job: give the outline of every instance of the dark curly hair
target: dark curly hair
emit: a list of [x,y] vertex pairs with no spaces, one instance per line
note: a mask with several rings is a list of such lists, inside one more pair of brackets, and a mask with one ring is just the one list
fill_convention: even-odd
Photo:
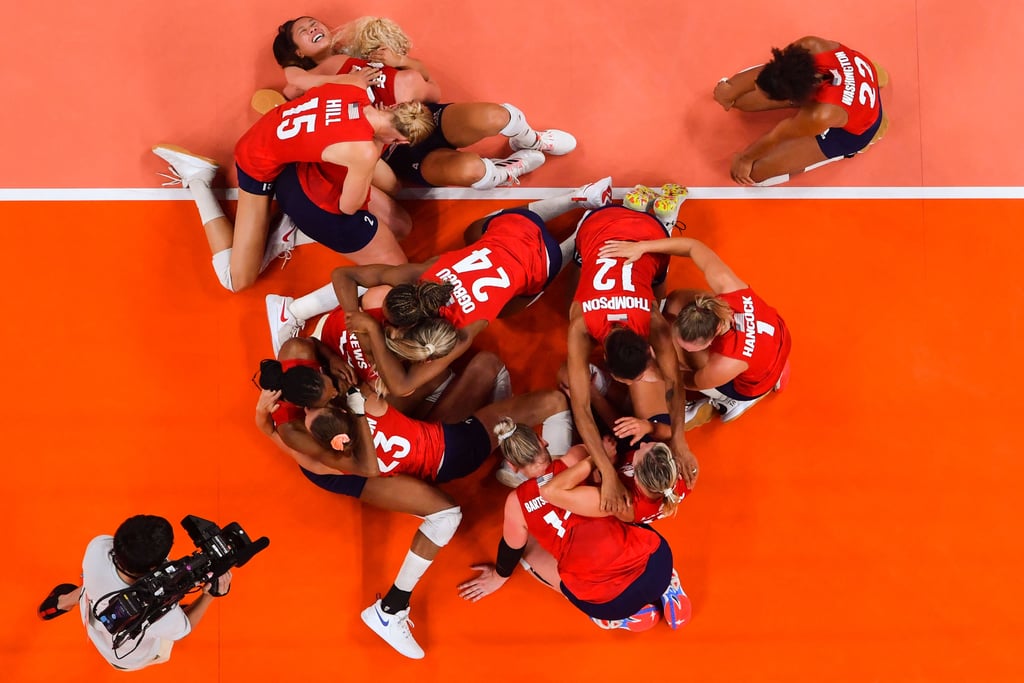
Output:
[[757,85],[771,100],[801,103],[808,99],[819,86],[820,80],[812,53],[804,47],[793,44],[781,50],[772,47],[772,60],[766,64],[755,80]]

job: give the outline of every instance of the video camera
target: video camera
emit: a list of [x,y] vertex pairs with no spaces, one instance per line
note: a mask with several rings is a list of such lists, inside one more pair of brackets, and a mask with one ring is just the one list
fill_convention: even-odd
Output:
[[180,523],[198,549],[190,555],[164,564],[125,589],[106,595],[95,601],[92,614],[113,637],[113,646],[115,650],[127,641],[140,637],[150,625],[174,607],[186,595],[202,585],[214,582],[233,567],[241,567],[270,544],[266,536],[252,542],[237,522],[233,522],[222,529],[210,521],[189,514]]

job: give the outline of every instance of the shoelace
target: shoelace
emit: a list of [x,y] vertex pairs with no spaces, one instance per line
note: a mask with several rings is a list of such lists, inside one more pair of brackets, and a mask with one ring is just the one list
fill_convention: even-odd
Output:
[[184,181],[172,166],[168,166],[168,170],[170,171],[170,175],[160,172],[156,175],[167,179],[167,181],[162,183],[162,186],[169,187],[180,185],[184,187]]
[[283,270],[288,263],[291,259],[293,255],[293,248],[289,248],[277,256],[278,259],[282,259],[281,269]]
[[508,164],[503,166],[508,176],[506,182],[499,184],[503,186],[517,185],[521,184],[519,177],[524,171],[524,162],[520,159],[517,160]]

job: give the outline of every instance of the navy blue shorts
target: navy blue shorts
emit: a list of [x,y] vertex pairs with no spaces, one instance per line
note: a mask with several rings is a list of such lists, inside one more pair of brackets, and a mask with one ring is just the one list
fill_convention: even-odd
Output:
[[740,401],[750,401],[759,397],[757,396],[748,396],[737,391],[734,386],[734,380],[729,380],[731,381],[714,388],[728,397]]
[[274,194],[276,180],[268,182],[259,181],[251,177],[236,164],[236,168],[238,179],[240,189],[251,194],[266,196]]
[[[666,540],[658,534],[660,542],[658,547],[650,557],[643,573],[618,596],[605,603],[592,603],[581,600],[575,596],[560,581],[560,589],[570,602],[591,618],[611,620],[625,619],[635,614],[646,605],[651,604],[659,607],[661,597],[670,584],[673,570],[673,559],[671,550]],[[637,524],[653,533],[657,534],[648,524]]]
[[849,157],[866,148],[877,132],[883,120],[881,104],[879,101],[879,108],[878,117],[875,123],[863,133],[855,135],[840,128],[830,128],[815,138],[818,145],[825,157],[829,159],[844,156]]
[[443,483],[464,477],[476,471],[487,459],[492,451],[490,438],[485,427],[474,415],[462,422],[443,425],[445,450],[439,470],[434,480],[439,483]]
[[400,180],[426,185],[432,185],[423,178],[420,167],[425,157],[430,153],[438,149],[457,149],[444,136],[441,122],[444,110],[451,104],[424,103],[432,112],[435,126],[434,130],[429,137],[415,145],[402,144],[393,146],[384,153],[383,159],[393,171]]
[[281,210],[290,217],[298,228],[309,237],[337,252],[344,254],[353,253],[365,247],[372,241],[378,229],[378,222],[375,216],[367,211],[359,211],[351,215],[328,212],[310,200],[299,182],[295,164],[289,164],[276,179],[276,195]]
[[523,207],[517,207],[501,211],[486,218],[482,228],[482,234],[486,233],[489,225],[493,219],[505,214],[518,214],[528,219],[537,226],[547,254],[548,266],[548,277],[540,291],[523,293],[522,296],[537,296],[548,286],[561,270],[562,266],[562,256],[559,243],[550,233],[543,219],[535,213]]
[[300,466],[302,473],[315,485],[330,492],[359,499],[367,480],[366,478],[358,475],[340,474],[320,474],[311,472]]

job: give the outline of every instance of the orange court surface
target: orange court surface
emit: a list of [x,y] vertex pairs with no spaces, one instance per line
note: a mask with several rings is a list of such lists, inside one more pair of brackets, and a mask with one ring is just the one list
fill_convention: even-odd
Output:
[[[1024,681],[1023,503],[1016,490],[1024,474],[1024,431],[1017,411],[1024,372],[1008,363],[1024,334],[1024,285],[1017,269],[1024,238],[1023,98],[1011,77],[1024,34],[1024,3],[902,0],[679,3],[666,0],[519,0],[514,3],[384,0],[368,5],[319,1],[289,6],[267,0],[57,2],[7,4],[0,204],[11,242],[0,280],[9,303],[2,345],[9,434],[4,521],[2,680],[15,682],[123,680],[94,650],[76,613],[43,623],[34,611],[53,584],[77,580],[86,543],[136,513],[160,514],[175,523],[174,558],[194,550],[177,521],[189,513],[271,537],[271,547],[234,573],[233,589],[175,649],[171,662],[131,675],[139,681],[668,681]],[[680,631],[606,632],[519,569],[500,592],[472,605],[456,595],[473,563],[494,561],[506,490],[492,476],[497,457],[470,477],[442,487],[461,504],[466,518],[412,594],[413,633],[427,653],[422,662],[403,659],[361,623],[358,613],[393,581],[419,520],[373,509],[314,487],[252,424],[257,392],[249,379],[271,350],[263,303],[267,293],[300,295],[324,283],[343,258],[319,245],[302,246],[284,270],[273,264],[253,288],[232,296],[216,282],[202,229],[187,189],[161,189],[154,143],[174,142],[221,162],[220,187],[235,188],[232,145],[258,117],[248,106],[254,89],[284,84],[269,48],[278,24],[304,12],[338,25],[364,14],[388,16],[403,26],[449,100],[516,103],[536,128],[565,128],[580,141],[572,155],[552,158],[511,191],[419,191],[407,203],[415,228],[404,246],[413,262],[459,245],[463,228],[474,218],[610,174],[617,189],[676,181],[692,188],[681,215],[686,235],[704,241],[784,317],[794,337],[790,385],[732,424],[715,421],[687,435],[702,475],[676,517],[659,522],[694,608],[692,622]],[[786,114],[725,112],[710,97],[716,80],[769,58],[769,49],[809,34],[839,40],[886,67],[892,80],[881,96],[891,124],[885,140],[857,158],[814,171],[778,188],[740,188],[728,178],[729,158]],[[482,333],[478,346],[499,352],[518,392],[552,387],[566,348],[566,283],[561,278],[536,305]],[[668,284],[700,287],[699,272],[685,259],[673,259]],[[553,224],[558,238],[572,230],[569,218]]]

